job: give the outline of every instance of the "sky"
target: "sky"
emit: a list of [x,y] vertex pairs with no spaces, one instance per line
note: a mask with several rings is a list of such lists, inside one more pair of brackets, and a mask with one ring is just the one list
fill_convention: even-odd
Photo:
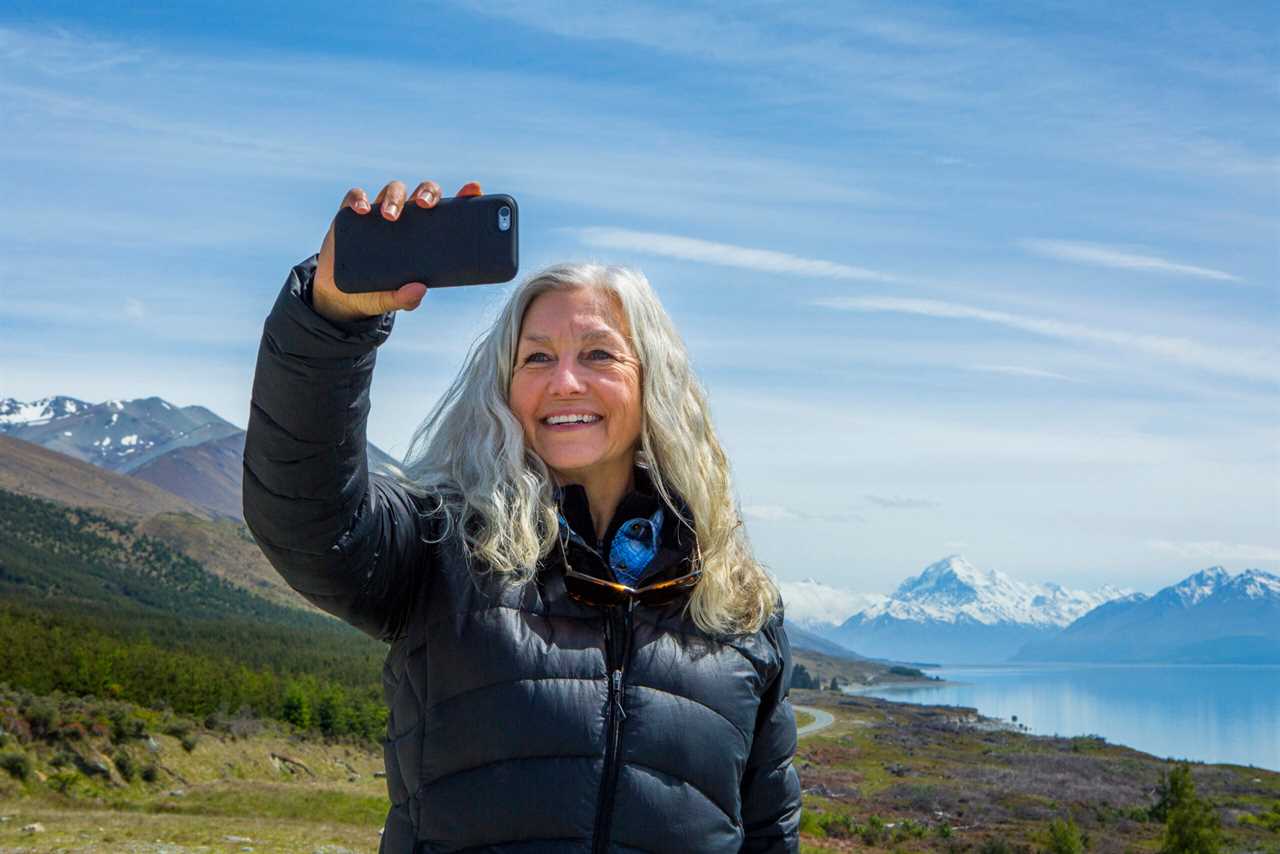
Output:
[[[708,395],[755,551],[781,581],[815,578],[860,593],[884,592],[950,553],[1026,581],[1155,590],[1204,567],[1280,569],[1280,6],[1264,3],[704,3],[648,4],[443,3],[219,5],[18,1],[0,12],[0,398],[68,395],[94,402],[158,395],[176,405],[201,404],[243,428],[262,323],[291,266],[315,252],[347,188],[436,179],[450,194],[470,179],[520,202],[522,276],[559,260],[631,264],[647,274],[685,339]],[[378,357],[368,435],[396,457],[511,290],[511,285],[434,290],[415,313],[402,314]]]

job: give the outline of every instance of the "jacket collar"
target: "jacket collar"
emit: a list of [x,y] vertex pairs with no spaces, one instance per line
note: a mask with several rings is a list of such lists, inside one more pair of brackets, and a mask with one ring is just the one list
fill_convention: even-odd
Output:
[[[596,540],[585,488],[579,484],[568,484],[555,490],[560,512],[574,532],[578,533],[590,548],[585,549],[570,540],[565,557],[576,570],[610,580],[616,580],[607,565],[608,551],[624,522],[639,517],[650,518],[658,509],[663,509],[664,522],[661,529],[656,554],[640,575],[639,583],[647,583],[660,577],[678,577],[687,573],[694,554],[694,534],[658,494],[646,467],[637,465],[634,469],[635,488],[624,496],[608,526],[603,541]],[[679,496],[673,496],[679,516],[692,524],[692,518],[687,506]]]

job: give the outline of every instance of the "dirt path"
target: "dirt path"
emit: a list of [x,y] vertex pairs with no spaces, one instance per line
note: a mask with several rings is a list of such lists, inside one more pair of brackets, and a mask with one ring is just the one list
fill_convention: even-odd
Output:
[[797,734],[798,737],[803,737],[821,730],[829,726],[834,723],[834,718],[831,714],[814,707],[796,705],[792,707],[797,711],[803,711],[813,716],[814,721],[798,729]]

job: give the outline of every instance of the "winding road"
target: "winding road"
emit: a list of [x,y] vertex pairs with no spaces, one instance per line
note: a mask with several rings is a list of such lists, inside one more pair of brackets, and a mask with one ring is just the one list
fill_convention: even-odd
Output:
[[797,737],[803,737],[821,730],[829,726],[834,723],[834,718],[831,714],[814,707],[795,705],[792,707],[796,711],[803,711],[813,716],[815,721],[797,729]]

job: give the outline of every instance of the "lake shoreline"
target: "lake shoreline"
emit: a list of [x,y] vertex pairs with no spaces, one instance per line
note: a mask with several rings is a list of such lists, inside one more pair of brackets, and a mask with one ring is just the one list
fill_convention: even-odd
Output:
[[1096,664],[1051,663],[1039,664],[1007,663],[991,665],[960,665],[930,669],[939,679],[845,686],[843,694],[881,699],[888,702],[937,707],[973,708],[985,718],[996,720],[1013,730],[1039,736],[1098,737],[1157,756],[1177,757],[1209,763],[1229,763],[1271,769],[1280,767],[1280,677],[1280,668],[1274,665]]

